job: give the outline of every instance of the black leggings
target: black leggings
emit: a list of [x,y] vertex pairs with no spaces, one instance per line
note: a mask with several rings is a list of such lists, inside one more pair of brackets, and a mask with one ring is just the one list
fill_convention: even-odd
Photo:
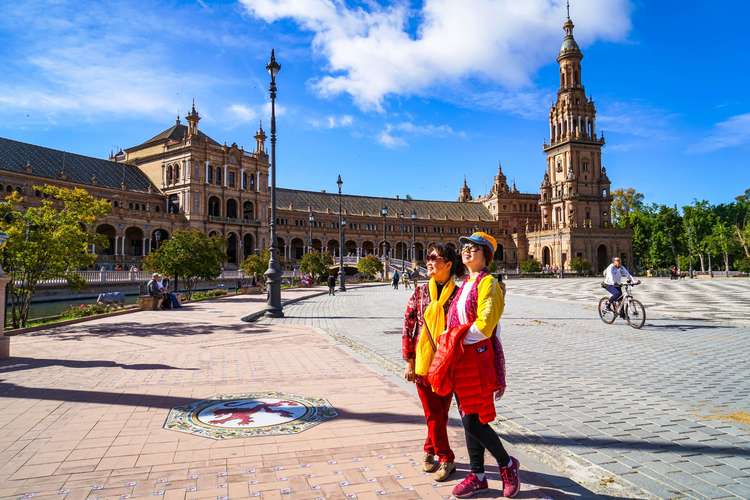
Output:
[[499,467],[506,467],[510,459],[499,438],[495,431],[491,428],[489,424],[482,424],[479,420],[478,414],[463,415],[462,420],[465,432],[466,443],[470,461],[470,471],[476,473],[484,473],[484,462],[485,450],[488,450],[498,463]]

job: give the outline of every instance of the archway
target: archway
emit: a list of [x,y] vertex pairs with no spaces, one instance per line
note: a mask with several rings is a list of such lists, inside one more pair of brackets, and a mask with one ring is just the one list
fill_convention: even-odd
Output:
[[238,206],[237,201],[233,199],[229,199],[226,203],[226,218],[237,219],[238,217]]
[[494,260],[498,262],[503,262],[505,259],[504,253],[504,249],[503,245],[499,244],[498,243],[497,249],[494,255]]
[[301,259],[304,254],[305,246],[303,240],[300,238],[293,238],[290,245],[291,247],[291,258],[297,260]]
[[125,232],[125,237],[124,254],[130,256],[139,256],[143,255],[143,244],[144,234],[141,228],[135,227],[128,227]]
[[401,260],[405,260],[406,258],[406,244],[403,242],[397,242],[395,246],[395,250],[394,257],[397,259]]
[[116,231],[114,227],[108,224],[102,224],[96,228],[96,233],[101,235],[107,238],[108,245],[100,245],[101,250],[97,252],[101,255],[114,255],[115,251]]
[[374,254],[374,246],[373,242],[369,241],[365,241],[362,245],[362,254],[363,256],[370,255]]
[[425,254],[424,251],[424,247],[422,243],[415,243],[414,250],[415,256],[415,260],[420,261],[424,261]]
[[250,234],[245,234],[243,237],[243,258],[246,258],[254,253],[255,249],[254,245],[253,236]]
[[254,207],[253,203],[249,201],[245,201],[243,204],[243,219],[247,221],[251,221],[255,219],[254,211]]
[[180,202],[178,194],[173,194],[169,195],[167,209],[168,213],[180,213]]
[[542,263],[541,263],[543,267],[552,265],[551,264],[551,252],[549,248],[545,246],[542,251]]
[[339,242],[336,240],[329,240],[326,246],[327,250],[332,256],[337,257],[339,252],[338,251]]
[[345,242],[345,255],[348,256],[356,256],[357,252],[357,246],[355,241],[349,240]]
[[318,252],[322,252],[322,241],[319,239],[313,239],[312,242],[312,249]]
[[218,197],[214,196],[211,196],[208,201],[208,215],[214,217],[221,217],[221,203]]
[[164,242],[170,238],[170,233],[163,229],[159,228],[152,232],[150,237],[151,241],[151,251],[157,250]]
[[226,251],[227,257],[227,262],[230,264],[237,264],[237,258],[238,254],[237,250],[238,238],[236,234],[231,231],[227,236],[227,247]]
[[609,264],[607,248],[603,243],[597,249],[597,268],[600,273],[604,271]]

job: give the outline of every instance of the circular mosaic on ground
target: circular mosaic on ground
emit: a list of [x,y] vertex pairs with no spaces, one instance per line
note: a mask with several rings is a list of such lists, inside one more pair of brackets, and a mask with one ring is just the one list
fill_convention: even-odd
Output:
[[171,409],[163,428],[216,439],[222,439],[299,433],[323,421],[331,419],[339,415],[326,399],[306,397],[277,392],[264,392],[262,393],[224,394]]

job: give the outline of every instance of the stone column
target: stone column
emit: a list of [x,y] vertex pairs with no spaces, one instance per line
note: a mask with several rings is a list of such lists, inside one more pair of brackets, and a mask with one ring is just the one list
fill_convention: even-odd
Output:
[[146,256],[147,254],[147,238],[144,237],[143,239],[142,246],[142,251],[141,256]]
[[10,357],[10,338],[4,335],[6,300],[6,286],[9,281],[9,277],[0,269],[0,325],[0,359],[6,359]]

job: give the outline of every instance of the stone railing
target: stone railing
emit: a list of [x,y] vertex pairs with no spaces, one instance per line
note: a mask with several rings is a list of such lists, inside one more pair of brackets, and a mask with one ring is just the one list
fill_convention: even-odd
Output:
[[[108,271],[77,271],[77,274],[82,277],[86,284],[111,284],[134,283],[139,283],[147,281],[151,278],[152,273],[145,271]],[[245,279],[247,277],[243,270],[224,270],[216,279],[217,281],[226,280]],[[67,285],[67,280],[63,278],[56,278],[42,281],[38,285],[48,287],[63,286]],[[18,286],[22,283],[17,282]]]

